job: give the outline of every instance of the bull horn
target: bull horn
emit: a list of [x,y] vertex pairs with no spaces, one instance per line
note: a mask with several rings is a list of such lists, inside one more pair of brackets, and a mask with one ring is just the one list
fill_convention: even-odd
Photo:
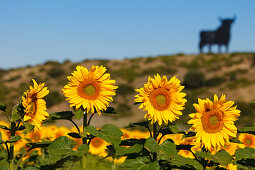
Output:
[[233,19],[233,21],[235,21],[237,17],[236,14],[234,14]]

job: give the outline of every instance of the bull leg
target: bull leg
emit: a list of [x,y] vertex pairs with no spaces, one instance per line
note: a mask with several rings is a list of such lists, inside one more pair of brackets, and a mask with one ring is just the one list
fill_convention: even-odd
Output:
[[199,50],[201,55],[203,53],[202,48],[203,50],[203,45],[201,41],[199,44]]
[[219,43],[218,48],[218,53],[221,53],[221,45]]
[[229,48],[227,44],[226,46],[226,53],[230,52],[229,51]]
[[208,48],[208,52],[210,55],[211,51],[211,44],[209,44]]

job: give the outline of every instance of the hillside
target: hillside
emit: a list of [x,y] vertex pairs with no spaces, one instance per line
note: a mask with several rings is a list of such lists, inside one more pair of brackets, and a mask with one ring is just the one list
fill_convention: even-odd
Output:
[[[142,87],[147,82],[148,76],[152,76],[157,73],[161,75],[166,74],[168,78],[175,76],[186,86],[185,90],[188,101],[184,112],[180,119],[179,123],[187,121],[189,119],[187,115],[195,110],[192,105],[199,98],[212,98],[214,93],[219,95],[226,94],[227,100],[232,100],[236,102],[238,107],[241,111],[241,116],[239,121],[237,121],[237,126],[252,125],[255,121],[255,104],[250,103],[255,97],[255,53],[231,53],[233,54],[189,55],[158,56],[156,57],[138,58],[121,60],[85,60],[81,62],[74,63],[70,61],[60,63],[53,61],[49,61],[41,65],[27,67],[0,71],[0,100],[7,104],[10,108],[15,105],[22,94],[28,87],[32,83],[31,79],[35,79],[39,82],[44,82],[51,92],[46,98],[48,110],[49,113],[59,111],[70,110],[68,103],[65,99],[61,90],[67,82],[67,78],[78,64],[89,68],[93,65],[103,65],[107,67],[112,79],[115,79],[118,86],[117,94],[111,106],[115,107],[118,113],[117,115],[106,115],[99,117],[93,119],[92,124],[96,126],[100,126],[107,123],[115,124],[121,127],[126,126],[129,122],[133,122],[142,120],[145,113],[137,109],[138,105],[133,105],[135,92],[134,89]],[[58,121],[57,124],[61,126],[64,122]],[[2,112],[1,119],[6,119]],[[71,125],[65,123],[66,127]]]

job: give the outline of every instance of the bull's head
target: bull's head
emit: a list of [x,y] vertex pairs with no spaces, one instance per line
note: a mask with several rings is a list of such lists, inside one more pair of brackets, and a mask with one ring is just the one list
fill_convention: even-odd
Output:
[[229,18],[223,19],[219,16],[218,18],[220,22],[224,25],[230,25],[236,20],[237,16],[235,15],[234,14],[233,18]]

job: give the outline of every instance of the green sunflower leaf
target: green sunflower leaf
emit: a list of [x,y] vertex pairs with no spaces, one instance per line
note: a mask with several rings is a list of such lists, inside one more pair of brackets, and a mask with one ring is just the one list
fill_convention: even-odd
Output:
[[158,144],[154,138],[150,137],[146,140],[144,147],[150,151],[150,152],[154,152],[154,153],[158,152],[161,148],[159,144]]
[[73,132],[66,134],[70,136],[71,136],[71,137],[79,139],[80,138],[81,138],[80,134],[78,133]]
[[142,122],[131,123],[127,126],[129,127],[147,127],[149,125],[149,121],[140,121]]
[[21,137],[17,135],[16,136],[12,136],[9,141],[11,143],[16,142],[21,139]]
[[204,169],[202,165],[197,161],[193,159],[189,158],[186,158],[180,155],[177,154],[175,155],[171,158],[171,163],[170,161],[169,165],[175,168],[186,169],[191,169],[202,170]]
[[18,106],[18,104],[16,105],[12,108],[12,119],[13,121],[17,121],[17,120],[21,119],[21,117],[18,111],[19,104]]
[[61,119],[68,120],[72,119],[72,118],[74,115],[72,111],[64,111],[60,112],[52,113],[50,114],[48,119],[51,120],[60,120]]
[[106,124],[99,130],[98,131],[95,127],[91,126],[87,126],[86,128],[87,132],[106,141],[106,142],[111,143],[116,146],[118,146],[121,142],[121,137],[123,134],[123,132],[117,127],[111,124]]
[[255,125],[254,123],[253,127],[243,127],[238,130],[238,133],[247,133],[255,135]]
[[122,156],[123,155],[135,153],[138,153],[142,150],[143,146],[144,145],[136,144],[128,148],[127,147],[117,146],[115,147],[116,153],[116,155]]
[[65,157],[71,156],[76,154],[76,151],[73,150],[73,148],[75,145],[75,141],[74,141],[70,139],[65,136],[62,136],[56,139],[50,144],[48,148],[49,156],[49,163],[52,164],[56,163],[59,160]]
[[44,142],[30,143],[26,144],[30,147],[32,148],[30,149],[41,148],[46,148],[53,142],[51,141],[42,141]]
[[104,139],[106,142],[111,143],[116,146],[118,146],[119,145],[121,141],[121,137],[123,134],[123,133],[119,128],[115,126],[110,124],[105,124],[107,125],[104,125],[101,129],[98,134],[98,137]]
[[87,144],[83,144],[79,146],[77,150],[77,156],[82,156],[89,151],[89,145]]
[[9,128],[3,125],[0,125],[0,128],[6,130],[11,130]]
[[127,159],[124,164],[124,168],[128,170],[158,170],[160,168],[158,162],[151,162],[148,157],[140,157],[136,159]]
[[83,117],[84,112],[81,108],[77,110],[74,110],[75,116],[76,119],[79,120]]
[[254,148],[246,147],[244,148],[242,148],[236,149],[235,154],[235,161],[238,161],[244,159],[255,159],[255,150]]

